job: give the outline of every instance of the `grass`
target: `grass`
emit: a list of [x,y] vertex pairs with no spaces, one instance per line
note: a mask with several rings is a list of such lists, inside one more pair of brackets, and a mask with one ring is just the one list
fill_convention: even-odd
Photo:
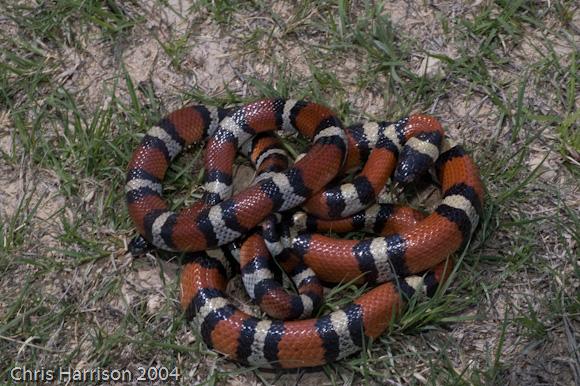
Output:
[[[411,2],[299,1],[293,6],[263,2],[201,1],[185,4],[156,0],[136,2],[67,0],[0,4],[0,272],[0,378],[9,383],[10,368],[103,367],[136,370],[140,366],[178,368],[182,382],[213,384],[475,384],[569,384],[580,382],[578,343],[579,318],[577,245],[579,240],[578,165],[580,148],[578,99],[577,6],[573,1],[555,1],[548,5],[526,1],[483,2],[475,7],[459,3],[452,8]],[[461,256],[451,284],[431,300],[415,299],[389,333],[370,343],[361,354],[313,371],[270,372],[236,366],[206,348],[178,311],[177,265],[170,255],[134,259],[126,254],[126,243],[135,233],[124,206],[123,187],[126,164],[141,135],[160,116],[188,102],[223,106],[247,102],[262,97],[304,98],[330,105],[347,124],[366,119],[393,119],[417,110],[437,115],[457,140],[463,141],[479,165],[488,192],[479,231]],[[198,192],[200,148],[196,148],[172,167],[164,190],[178,195],[172,205],[188,204]],[[347,285],[334,289],[326,305],[330,309],[357,296],[360,289]],[[436,60],[441,72],[418,71],[427,56]],[[152,53],[136,65],[131,60],[147,48]],[[208,46],[207,41],[219,42],[218,48]],[[300,142],[289,144],[299,151]]]

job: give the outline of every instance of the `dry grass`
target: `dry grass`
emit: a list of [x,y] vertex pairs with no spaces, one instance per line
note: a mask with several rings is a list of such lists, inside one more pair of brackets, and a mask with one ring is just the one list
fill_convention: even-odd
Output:
[[[58,367],[128,369],[137,373],[138,366],[178,368],[182,383],[237,384],[513,384],[580,385],[579,347],[580,321],[578,247],[580,215],[579,55],[580,13],[574,1],[478,1],[474,3],[303,1],[296,2],[151,0],[140,2],[81,0],[0,2],[0,365],[0,378],[10,383],[10,368],[19,367],[54,369]],[[159,116],[190,101],[221,105],[274,96],[304,98],[330,105],[348,124],[362,119],[388,119],[419,110],[433,114],[443,121],[452,137],[465,143],[480,166],[489,196],[483,221],[448,292],[431,302],[415,304],[389,334],[374,342],[363,354],[316,370],[275,373],[240,367],[207,350],[179,314],[176,259],[162,260],[157,255],[135,260],[125,250],[134,232],[123,202],[124,169],[141,133]],[[165,189],[192,192],[198,177],[189,171],[196,159],[187,158],[174,167]]]

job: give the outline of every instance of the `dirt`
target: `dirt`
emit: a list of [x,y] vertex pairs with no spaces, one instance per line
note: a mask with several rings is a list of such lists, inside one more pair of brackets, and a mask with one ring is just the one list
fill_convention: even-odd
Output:
[[[257,23],[272,24],[272,38],[260,41],[254,51],[248,52],[235,34],[202,14],[190,14],[187,2],[169,0],[169,4],[175,11],[148,0],[143,5],[148,21],[132,34],[129,41],[113,44],[100,38],[97,31],[88,32],[81,48],[55,48],[51,55],[63,58],[54,79],[77,96],[83,107],[106,105],[112,97],[114,81],[122,69],[135,85],[150,84],[167,110],[182,105],[182,94],[194,88],[215,97],[231,92],[243,98],[255,93],[247,81],[248,76],[263,79],[280,77],[272,61],[287,63],[286,72],[305,80],[312,76],[309,64],[316,61],[305,54],[309,45],[319,42],[320,35],[308,40],[295,39],[291,29],[302,20],[292,20],[293,6],[277,1],[272,8],[286,22],[282,26],[241,11],[237,16],[248,25],[239,33],[249,34]],[[537,258],[549,260],[560,273],[561,282],[547,283],[543,277],[523,272],[497,288],[490,288],[485,308],[469,309],[464,315],[475,320],[454,325],[449,334],[460,347],[454,348],[454,368],[469,375],[474,369],[486,367],[501,343],[502,360],[510,364],[506,379],[514,384],[550,383],[555,376],[561,384],[573,383],[567,336],[562,328],[547,323],[546,339],[550,345],[529,345],[526,328],[502,328],[505,318],[518,310],[530,307],[540,315],[550,313],[533,300],[553,291],[552,286],[558,286],[572,297],[580,287],[580,282],[552,231],[537,235],[544,244]],[[79,296],[87,320],[110,332],[117,328],[118,318],[144,302],[145,312],[152,317],[169,306],[174,307],[173,317],[177,317],[177,299],[168,297],[167,284],[178,281],[178,265],[174,262],[136,262],[123,250],[113,246],[106,261],[92,262],[64,273],[49,275],[40,282],[48,297],[72,299]],[[46,170],[37,170],[27,158],[14,164],[0,164],[0,218],[15,217],[20,201],[30,199],[31,209],[40,203],[31,218],[31,235],[38,244],[28,252],[48,256],[61,246],[58,238],[63,226],[60,216],[72,218],[71,203],[61,195],[59,177]],[[384,13],[389,15],[397,33],[421,42],[424,52],[414,53],[407,65],[416,74],[426,74],[427,78],[448,76],[441,61],[430,55],[442,54],[455,58],[460,50],[453,36],[446,36],[436,16],[441,12],[449,16],[472,15],[482,1],[472,4],[473,9],[450,2],[427,6],[400,1],[385,2]],[[476,147],[488,137],[509,136],[498,127],[500,113],[490,99],[476,92],[466,94],[456,87],[435,102],[431,109],[444,122],[451,138],[459,139],[472,149],[476,159],[482,154]],[[355,111],[379,119],[386,119],[383,111],[392,111],[394,97],[384,96],[382,90],[370,87],[360,91],[357,75],[360,59],[353,53],[340,56],[340,69],[334,74],[348,93],[346,102]],[[580,209],[580,195],[571,175],[562,168],[567,159],[554,149],[552,137],[533,144],[525,163],[529,171],[538,169],[541,182],[560,185],[570,207]],[[513,100],[518,93],[517,71],[526,61],[537,60],[550,52],[540,44],[549,34],[557,43],[553,50],[563,66],[574,47],[551,33],[547,25],[546,32],[526,31],[520,44],[509,53],[514,69],[497,73],[497,78],[512,80],[501,92],[500,99]],[[295,374],[260,373],[264,380],[281,384],[321,385],[330,383],[324,370]],[[190,380],[203,381],[206,374],[238,370],[237,366],[209,354],[198,364],[191,364]],[[89,352],[91,345],[80,320],[76,325],[64,327],[69,341],[61,347]],[[13,152],[10,112],[0,110],[0,150],[17,159],[20,151]],[[87,294],[96,291],[108,276],[121,277],[118,293],[93,304]],[[524,94],[524,100],[539,104],[545,113],[553,113],[553,95],[538,101],[544,90],[528,87]],[[262,382],[253,372],[228,377],[228,385],[256,385]],[[549,201],[523,208],[538,214],[558,213],[559,208]],[[36,268],[25,265],[3,284],[9,289],[19,286],[19,277],[24,277]],[[98,181],[86,181],[79,200],[90,206]],[[127,87],[120,85],[113,94],[125,102],[129,100]],[[138,361],[135,348],[128,344],[123,354],[129,361]],[[88,355],[78,360],[76,368],[90,367],[95,360]],[[492,272],[482,273],[482,282],[502,273],[501,267],[495,266]],[[240,167],[241,180],[248,181],[253,173],[250,168]],[[193,344],[196,338],[190,331],[182,331],[180,338]],[[184,46],[164,47],[159,43],[177,40]],[[176,49],[177,62],[167,55],[166,49]],[[580,29],[580,17],[577,12],[571,22]],[[566,249],[578,249],[570,237]],[[46,346],[56,345],[57,331]],[[488,243],[501,245],[501,235]],[[502,253],[491,247],[487,247],[490,254]],[[494,194],[495,184],[490,180],[489,190]],[[415,379],[421,381],[426,375],[417,373]],[[580,37],[574,36],[575,43],[580,44]],[[572,329],[579,327],[571,321]]]

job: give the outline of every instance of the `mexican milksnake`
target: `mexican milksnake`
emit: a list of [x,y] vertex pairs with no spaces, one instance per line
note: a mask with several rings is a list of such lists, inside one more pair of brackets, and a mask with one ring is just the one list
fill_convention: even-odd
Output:
[[[188,316],[195,320],[207,345],[241,362],[262,367],[295,367],[316,366],[345,357],[361,349],[366,338],[374,338],[381,334],[417,287],[417,281],[400,278],[429,270],[421,279],[431,292],[450,270],[444,260],[467,241],[478,222],[483,200],[483,188],[475,165],[459,146],[449,147],[439,154],[444,132],[434,117],[414,115],[394,123],[380,122],[343,128],[341,123],[327,107],[308,102],[276,99],[260,101],[229,110],[200,106],[190,106],[171,113],[150,130],[134,153],[129,166],[126,189],[129,213],[141,235],[157,247],[165,250],[187,252],[181,276],[182,306]],[[346,307],[319,318],[287,321],[255,318],[237,309],[223,292],[231,273],[224,255],[209,254],[206,250],[247,236],[241,247],[242,264],[252,264],[249,275],[266,266],[268,262],[259,263],[269,250],[278,248],[278,254],[287,254],[289,270],[312,269],[318,278],[331,283],[352,280],[382,283]],[[255,139],[255,135],[278,129],[291,133],[298,132],[314,142],[308,152],[292,166],[281,172],[284,155],[274,140],[262,160],[270,159],[257,182],[238,194],[231,196],[232,170],[238,148]],[[207,144],[205,155],[206,174],[205,199],[177,213],[170,211],[161,196],[161,184],[170,161],[186,146],[206,140]],[[389,176],[399,183],[409,183],[435,163],[443,195],[442,203],[427,218],[407,208],[384,205],[360,211],[372,203]],[[282,248],[269,245],[267,220],[259,233],[249,233],[273,213],[286,211],[305,203],[309,214],[302,214],[302,229],[308,231],[334,231],[370,228],[382,236],[360,240],[341,240],[315,233],[299,233]],[[280,307],[272,312],[302,317],[309,315],[304,303],[320,303],[321,290],[313,275],[301,275],[307,281],[302,289],[302,305]],[[326,188],[339,173],[365,161],[365,167],[352,183]],[[258,294],[262,303],[277,304],[284,295],[274,286],[262,285]],[[260,277],[249,280],[255,296]]]

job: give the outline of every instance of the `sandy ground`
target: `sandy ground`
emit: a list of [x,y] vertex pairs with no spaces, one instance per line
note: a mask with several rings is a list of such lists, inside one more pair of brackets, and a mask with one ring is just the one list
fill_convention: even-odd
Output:
[[[579,165],[577,149],[568,148],[564,153],[553,151],[559,139],[555,129],[531,120],[523,130],[543,135],[527,145],[525,133],[511,131],[513,122],[494,104],[489,91],[460,78],[449,80],[449,87],[426,109],[444,122],[451,137],[463,141],[479,163],[491,165],[490,157],[510,146],[528,146],[521,175],[538,167],[541,174],[528,187],[530,194],[508,203],[497,203],[502,209],[491,222],[506,223],[537,217],[546,218],[534,228],[534,254],[521,267],[503,271],[525,247],[516,227],[501,227],[478,250],[479,256],[498,256],[498,261],[482,259],[466,271],[481,282],[482,295],[460,314],[470,319],[424,336],[413,335],[405,342],[395,339],[394,350],[425,350],[433,337],[432,352],[444,351],[455,369],[468,380],[471,373],[488,368],[499,347],[502,366],[498,384],[571,384],[578,381],[578,293],[577,260],[569,252],[577,251],[576,238],[566,233],[557,236],[554,222],[561,221],[563,203],[577,213],[580,205],[577,176],[568,170]],[[373,84],[364,84],[365,58],[358,52],[340,52],[334,61],[314,56],[313,45],[326,45],[329,37],[304,25],[308,21],[317,22],[320,10],[314,8],[307,15],[296,15],[294,5],[277,1],[268,12],[241,7],[227,24],[221,24],[184,1],[168,0],[167,5],[151,1],[123,7],[128,15],[147,19],[120,41],[105,40],[94,26],[84,27],[76,46],[37,43],[45,55],[52,80],[77,98],[77,105],[86,115],[116,99],[129,104],[129,89],[118,77],[128,76],[140,90],[151,90],[164,111],[171,111],[190,98],[192,89],[219,100],[232,92],[242,99],[260,95],[248,78],[265,80],[292,75],[299,85],[309,85],[313,68],[328,67],[341,88],[339,100],[333,98],[334,90],[321,90],[331,106],[348,105],[348,123],[366,118],[385,119],[385,113],[398,114],[397,96],[384,90],[385,76]],[[105,181],[78,176],[77,195],[63,194],[61,174],[39,165],[17,143],[12,112],[0,107],[0,148],[11,160],[0,164],[0,215],[5,219],[13,218],[23,203],[37,210],[28,210],[29,240],[13,254],[22,259],[40,256],[62,265],[38,277],[43,265],[7,265],[1,288],[5,294],[18,293],[23,282],[50,300],[49,312],[56,312],[70,302],[79,306],[84,315],[73,322],[64,322],[39,344],[51,350],[40,350],[35,363],[49,367],[59,353],[76,350],[72,365],[78,368],[96,365],[103,356],[94,352],[94,341],[85,326],[96,326],[106,333],[113,333],[138,304],[150,319],[148,327],[128,326],[127,331],[136,335],[138,329],[166,328],[176,316],[178,264],[150,257],[136,260],[124,251],[132,232],[118,232],[104,221],[96,228],[85,223],[80,226],[102,241],[105,257],[79,265],[71,264],[70,241],[61,238],[81,210],[86,216],[102,214],[107,203],[103,198]],[[507,66],[489,66],[496,97],[514,107],[523,77],[529,77],[521,101],[531,112],[555,115],[563,114],[554,79],[539,79],[525,67],[547,55],[555,55],[564,67],[580,41],[578,35],[565,42],[557,32],[563,27],[558,19],[547,16],[541,29],[526,27],[518,42],[502,42]],[[442,15],[453,21],[474,19],[485,2],[479,1],[470,6],[445,1],[429,7],[419,2],[388,1],[382,11],[390,16],[397,34],[423,49],[409,56],[406,68],[428,77],[446,77],[446,66],[437,56],[459,58],[467,43],[453,30],[445,32],[440,21]],[[237,366],[209,353],[194,363],[191,354],[178,352],[174,358],[176,365],[190,369],[182,379],[198,383],[211,374],[233,372],[213,380],[218,384],[243,385],[264,383],[312,385],[333,383],[325,371],[286,374],[240,372]],[[412,366],[394,373],[392,384],[427,383],[432,372],[425,358],[397,359],[397,366]],[[131,368],[143,363],[164,364],[170,352],[144,354],[135,343],[116,349],[112,362]],[[506,179],[496,178],[502,167],[481,168],[489,195],[496,198],[506,187]],[[31,359],[25,342],[27,337],[15,335],[2,341],[16,361]],[[576,314],[554,317],[546,299],[558,294],[554,301],[576,301]],[[543,327],[540,339],[530,335],[527,329],[512,321],[531,312]],[[332,372],[335,384],[359,384],[362,378],[345,367]],[[176,340],[183,344],[199,345],[196,334],[180,326]],[[253,47],[246,44],[249,35],[263,27],[270,36],[257,38]],[[19,29],[11,20],[2,19],[0,27],[5,33]],[[94,294],[114,281],[115,290],[100,298]],[[7,314],[8,296],[1,296],[0,315]],[[176,54],[169,55],[160,42],[173,42]],[[47,129],[46,136],[56,136],[62,128],[57,124]],[[538,264],[559,273],[554,276],[533,267]],[[580,29],[577,11],[570,23]],[[545,48],[544,41],[553,41],[553,52]],[[39,106],[45,96],[40,88],[37,95]],[[14,99],[24,101],[30,96],[20,93]],[[140,92],[140,102],[145,105],[150,101]],[[84,246],[79,242],[73,250],[82,253]],[[575,95],[576,112],[580,101],[580,92]],[[354,4],[349,10],[354,16],[359,11]],[[512,134],[519,138],[509,146]],[[501,138],[494,146],[489,138]]]

